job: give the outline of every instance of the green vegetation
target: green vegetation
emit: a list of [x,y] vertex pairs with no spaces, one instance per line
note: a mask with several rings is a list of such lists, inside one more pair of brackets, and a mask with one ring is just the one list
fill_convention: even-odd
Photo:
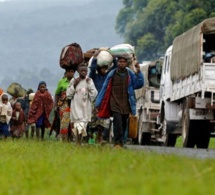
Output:
[[215,1],[195,0],[196,1],[178,0],[123,0],[124,9],[123,7],[118,14],[116,22],[116,31],[124,37],[125,41],[135,46],[137,54],[139,61],[146,60],[152,60],[157,58],[164,54],[165,50],[171,45],[174,38],[202,21],[207,18],[215,17],[215,13],[214,9],[215,5]]
[[0,177],[1,191],[2,194],[84,194],[118,194],[116,195],[144,194],[214,194],[215,190],[213,186],[215,166],[214,161],[209,159],[205,160],[187,158],[171,155],[167,155],[128,149],[115,149],[108,145],[102,147],[85,145],[78,147],[73,143],[64,143],[47,139],[43,141],[21,139],[12,141],[13,140],[0,141],[1,156],[0,161],[0,167],[1,173]]
[[[210,138],[209,147],[207,148],[211,149],[215,149],[215,138]],[[178,148],[182,147],[183,143],[182,141],[182,137],[181,136],[177,138],[177,141],[175,147],[180,147]]]

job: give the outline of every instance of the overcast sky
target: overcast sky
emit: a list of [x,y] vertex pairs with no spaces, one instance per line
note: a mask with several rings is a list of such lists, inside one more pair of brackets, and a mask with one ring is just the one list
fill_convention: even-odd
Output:
[[[59,58],[62,47],[73,42],[79,43],[84,51],[97,47],[110,47],[123,42],[123,39],[115,32],[116,17],[119,11],[122,7],[122,0],[4,0],[0,0],[0,62],[5,68],[1,70],[0,87],[6,89],[11,82],[15,81],[21,84],[26,88],[31,87],[36,88],[27,77],[33,78],[30,75],[37,75],[33,82],[36,86],[40,78],[46,80],[49,85],[49,89],[56,87],[58,79],[62,77],[64,70],[59,65]],[[53,77],[42,76],[41,73],[47,72],[44,68],[48,69]],[[26,70],[28,72],[23,74]]]

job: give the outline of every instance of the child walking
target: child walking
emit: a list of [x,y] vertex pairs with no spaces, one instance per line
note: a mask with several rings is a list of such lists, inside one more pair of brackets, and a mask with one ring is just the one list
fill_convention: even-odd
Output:
[[10,136],[9,128],[9,124],[12,114],[12,109],[11,105],[8,100],[8,95],[4,93],[2,93],[0,97],[0,137],[7,138],[9,136]]
[[86,127],[87,129],[87,123],[91,121],[92,105],[91,107],[92,101],[96,98],[97,94],[97,91],[94,84],[92,79],[88,77],[87,76],[88,69],[86,65],[81,63],[78,67],[78,69],[79,77],[74,78],[71,80],[66,92],[67,98],[72,100],[71,101],[71,109],[72,107],[70,114],[71,121],[74,125],[74,133],[77,139],[77,144],[81,145],[82,139],[85,136],[87,136]]
[[49,116],[52,110],[54,103],[53,99],[51,95],[46,87],[47,86],[45,81],[41,81],[38,86],[38,89],[36,93],[35,94],[34,98],[30,107],[28,118],[28,123],[31,124],[36,123],[36,135],[38,139],[40,136],[40,128],[41,130],[41,136],[42,140],[44,138],[45,128],[47,128],[51,127],[50,121],[49,120]]
[[[34,133],[36,129],[36,124],[34,123],[30,124],[32,125],[28,124],[27,123],[28,129],[28,130],[31,129],[31,138],[35,137],[34,136]],[[32,105],[35,94],[36,93],[30,93],[29,96],[29,106],[27,116],[27,122],[28,120],[28,115],[31,105]]]
[[14,108],[12,113],[11,124],[11,136],[14,138],[20,138],[22,136],[25,129],[25,125],[26,119],[25,114],[21,106],[21,103],[20,102],[16,102],[14,105]]

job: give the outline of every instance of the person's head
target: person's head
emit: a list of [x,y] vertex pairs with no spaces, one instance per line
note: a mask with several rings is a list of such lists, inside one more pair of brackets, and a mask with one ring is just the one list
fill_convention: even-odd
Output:
[[21,108],[21,103],[20,102],[16,102],[14,106],[15,110],[19,111]]
[[83,64],[80,64],[78,67],[78,71],[79,75],[82,79],[86,78],[88,72],[88,68],[87,65]]
[[7,94],[4,94],[0,97],[2,98],[2,102],[3,104],[7,104],[8,102],[8,98]]
[[33,89],[29,88],[28,90],[27,88],[26,95],[30,95],[29,94],[34,92]]
[[46,82],[45,81],[41,81],[40,83],[39,81],[38,90],[42,93],[43,93],[47,90],[46,87]]
[[108,65],[104,65],[102,66],[98,66],[97,69],[98,73],[102,75],[105,75],[106,74],[108,69]]
[[74,69],[66,69],[65,73],[65,77],[69,80],[71,80],[73,77],[75,72]]
[[128,64],[128,62],[126,58],[120,57],[118,59],[118,70],[120,71],[124,71],[126,68]]

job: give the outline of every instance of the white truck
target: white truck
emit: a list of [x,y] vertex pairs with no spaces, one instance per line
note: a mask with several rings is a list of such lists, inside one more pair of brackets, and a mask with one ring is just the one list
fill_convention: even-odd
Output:
[[215,61],[213,57],[215,49],[215,18],[210,18],[203,21],[194,27],[174,39],[173,44],[167,50],[165,54],[160,85],[160,115],[161,131],[163,132],[165,145],[170,146],[175,146],[176,140],[181,134],[182,136],[183,147],[187,147],[191,148],[195,147],[200,148],[207,148],[209,144],[210,138],[214,129],[214,124],[215,120],[214,116],[215,106]]
[[163,144],[163,141],[159,124],[157,124],[157,116],[159,115],[160,107],[159,95],[160,79],[161,72],[163,60],[161,57],[160,59],[150,62],[152,61],[145,61],[139,65],[142,72],[144,75],[144,87],[135,91],[137,102],[137,112],[139,120],[138,131],[138,135],[135,143],[138,144],[137,143],[141,145],[159,145]]

